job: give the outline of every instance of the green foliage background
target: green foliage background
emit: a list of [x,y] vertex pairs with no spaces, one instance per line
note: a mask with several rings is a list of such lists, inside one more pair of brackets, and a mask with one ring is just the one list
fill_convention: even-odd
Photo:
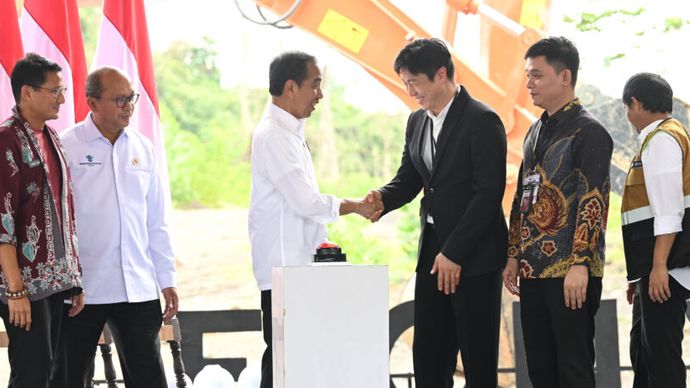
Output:
[[[221,86],[221,75],[216,63],[217,55],[211,38],[205,38],[202,44],[196,45],[185,42],[174,42],[165,52],[154,53],[153,60],[174,206],[178,208],[200,208],[234,206],[245,208],[249,207],[251,135],[269,100],[268,90],[243,87],[225,88]],[[403,143],[406,114],[394,115],[365,112],[344,101],[344,87],[329,82],[325,73],[324,98],[306,125],[305,134],[311,147],[321,191],[343,198],[361,197],[371,189],[381,186],[392,177],[398,164]],[[391,264],[389,274],[392,281],[408,279],[414,269],[418,228],[418,200],[397,211],[388,222],[395,232],[384,236],[372,231],[369,222],[356,216],[342,217],[329,227],[329,238],[342,246],[353,263]],[[85,7],[79,11],[88,63],[92,63],[103,13],[96,7]]]
[[[167,51],[154,55],[154,60],[162,122],[164,127],[173,200],[176,207],[217,207],[228,206],[249,207],[251,135],[269,100],[267,91],[236,87],[227,90],[221,86],[219,69],[215,65],[216,56],[212,41],[207,40],[203,46],[197,47],[181,42],[173,44]],[[406,116],[364,112],[344,101],[343,87],[327,81],[324,86],[325,99],[306,123],[305,133],[311,148],[322,192],[334,194],[342,198],[359,198],[369,190],[380,186],[392,177],[397,167],[402,146]],[[371,233],[368,221],[355,216],[343,217],[329,228],[329,238],[341,245],[354,263],[393,264],[390,278],[408,276],[413,269],[416,251],[417,203],[398,212],[394,226],[398,231],[393,239],[383,239]]]
[[[247,208],[249,204],[251,135],[269,100],[267,90],[239,86],[229,89],[221,86],[221,75],[216,63],[217,54],[212,39],[206,38],[201,46],[179,41],[173,44],[163,53],[155,53],[153,57],[174,205],[179,208],[190,208],[234,206]],[[344,87],[329,81],[326,73],[324,88],[324,99],[307,123],[305,132],[312,151],[321,191],[343,197],[358,197],[388,181],[394,174],[398,164],[404,137],[405,114],[394,115],[366,112],[346,102],[344,98]],[[356,216],[343,217],[329,227],[329,237],[345,249],[350,260],[356,263],[390,264],[391,283],[407,279],[414,269],[418,235],[418,199],[395,213],[389,223],[394,232],[385,236],[372,232],[369,222]],[[98,8],[84,8],[80,11],[88,64],[92,62],[102,15]],[[619,216],[620,197],[612,194],[607,240],[609,246],[608,261],[622,262]],[[566,21],[585,31],[598,30],[598,21],[615,15],[634,16],[644,10],[613,11],[599,15],[584,14]],[[666,27],[679,28],[688,21],[667,20]]]
[[[214,207],[229,206],[248,207],[250,188],[249,156],[251,151],[251,134],[269,100],[267,91],[241,88],[225,89],[221,86],[212,41],[206,40],[204,47],[196,47],[180,42],[154,57],[162,120],[164,124],[173,199],[176,207]],[[310,146],[322,192],[334,194],[342,198],[356,198],[385,183],[393,176],[398,165],[404,137],[405,114],[393,115],[365,112],[347,103],[344,98],[344,88],[331,82],[325,82],[324,99],[306,123],[305,133]],[[355,216],[343,217],[329,228],[329,238],[342,246],[353,263],[390,264],[391,281],[407,279],[414,268],[418,237],[418,200],[396,212],[392,227],[395,231],[393,238],[372,234],[368,221]],[[614,194],[611,199],[608,260],[622,261],[619,218],[620,198]]]

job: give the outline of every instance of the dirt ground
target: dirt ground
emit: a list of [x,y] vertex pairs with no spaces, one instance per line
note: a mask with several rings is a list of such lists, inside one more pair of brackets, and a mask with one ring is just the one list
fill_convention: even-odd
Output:
[[[226,208],[220,209],[174,210],[174,238],[178,260],[178,290],[181,300],[181,310],[190,311],[240,309],[259,309],[259,293],[252,274],[249,243],[247,233],[247,209]],[[204,339],[205,357],[247,357],[249,366],[258,364],[263,347],[261,332],[211,335]],[[606,270],[603,297],[617,299],[618,305],[619,343],[621,364],[630,365],[627,353],[630,322],[630,309],[625,300],[625,288],[624,269],[608,264]],[[409,345],[411,338],[410,332],[406,332],[396,345],[391,355],[391,373],[412,373],[411,349]],[[390,285],[390,305],[394,306],[412,297],[413,284],[404,281]],[[0,387],[5,384],[9,376],[9,369],[6,349],[0,349]],[[172,372],[172,361],[164,346],[163,355],[168,373]],[[632,373],[622,373],[623,387],[631,386]],[[503,360],[511,359],[505,352],[513,347],[505,341],[501,347]],[[511,387],[512,376],[502,376],[504,387]],[[96,378],[103,378],[102,365],[97,362]],[[463,387],[462,379],[458,377],[456,386]],[[405,382],[399,381],[398,387],[407,387]],[[513,367],[502,361],[501,367]],[[686,340],[685,355],[689,354]],[[509,303],[511,297],[505,297]],[[508,310],[505,315],[510,316]]]

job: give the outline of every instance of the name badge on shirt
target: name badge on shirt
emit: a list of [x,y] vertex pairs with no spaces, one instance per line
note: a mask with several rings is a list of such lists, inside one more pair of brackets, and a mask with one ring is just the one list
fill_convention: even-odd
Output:
[[77,163],[81,166],[86,166],[91,167],[98,166],[102,165],[102,162],[96,160],[94,156],[90,154],[87,154]]
[[520,203],[520,212],[524,214],[529,213],[532,205],[536,203],[538,196],[539,188],[541,179],[539,174],[535,171],[531,171],[523,180],[522,191]]

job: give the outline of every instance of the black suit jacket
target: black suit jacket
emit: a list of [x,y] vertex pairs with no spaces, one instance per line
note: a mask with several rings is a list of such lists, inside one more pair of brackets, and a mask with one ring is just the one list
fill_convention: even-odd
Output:
[[420,220],[422,231],[419,243],[421,247],[427,215],[431,214],[443,254],[462,267],[462,276],[476,276],[501,268],[505,265],[508,233],[502,206],[506,175],[506,136],[504,127],[498,115],[487,106],[471,97],[463,86],[451,104],[438,139],[433,163],[434,169],[430,172],[423,160],[422,139],[425,134],[426,110],[418,110],[410,115],[407,124],[405,145],[400,166],[395,177],[386,185],[380,189],[384,203],[384,214],[394,210],[413,200],[423,188],[424,196],[421,201]]

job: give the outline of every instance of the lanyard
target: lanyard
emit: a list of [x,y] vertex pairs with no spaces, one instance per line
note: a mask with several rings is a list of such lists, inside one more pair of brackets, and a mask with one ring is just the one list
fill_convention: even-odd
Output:
[[536,163],[536,149],[538,144],[540,132],[541,131],[542,123],[541,119],[540,119],[537,124],[536,129],[535,128],[536,133],[534,138],[534,142],[532,146],[532,161],[533,167],[532,165],[533,168]]

